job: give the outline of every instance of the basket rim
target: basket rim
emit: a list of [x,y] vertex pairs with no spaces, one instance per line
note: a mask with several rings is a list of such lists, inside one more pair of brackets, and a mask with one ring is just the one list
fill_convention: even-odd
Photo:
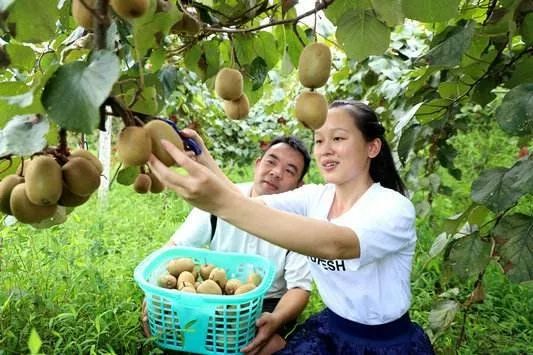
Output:
[[[273,263],[265,257],[260,255],[235,252],[220,251],[197,247],[174,246],[161,248],[151,253],[136,266],[134,270],[134,279],[142,290],[147,294],[151,293],[156,294],[172,299],[191,298],[189,299],[201,297],[206,300],[210,300],[214,302],[223,302],[227,304],[239,303],[262,296],[269,290],[273,282],[275,274],[275,267]],[[157,259],[164,255],[177,253],[178,252],[185,252],[197,254],[195,257],[200,257],[203,255],[216,255],[228,257],[237,257],[244,258],[251,262],[255,260],[265,264],[265,274],[261,283],[257,287],[250,291],[239,295],[221,295],[199,294],[183,292],[173,289],[167,289],[153,284],[147,281],[144,276],[147,268],[153,266]]]

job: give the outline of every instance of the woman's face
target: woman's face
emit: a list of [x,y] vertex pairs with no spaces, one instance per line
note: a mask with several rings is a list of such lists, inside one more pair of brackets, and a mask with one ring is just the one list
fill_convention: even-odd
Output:
[[370,142],[366,142],[361,132],[348,112],[341,107],[336,107],[329,110],[326,120],[323,126],[315,131],[314,155],[319,168],[325,180],[329,183],[333,183],[339,185],[348,183],[362,177],[365,178],[369,176],[370,159],[379,153],[380,143],[379,139]]

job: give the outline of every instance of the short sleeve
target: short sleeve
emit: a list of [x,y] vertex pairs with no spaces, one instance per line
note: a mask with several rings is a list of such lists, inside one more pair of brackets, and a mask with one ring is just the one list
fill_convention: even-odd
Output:
[[210,214],[194,207],[189,214],[186,219],[170,239],[177,245],[182,246],[202,247],[210,243],[211,228],[210,221]]
[[316,196],[317,185],[310,184],[308,185],[304,185],[296,189],[279,194],[263,195],[259,197],[269,207],[300,215],[307,215],[310,197]]
[[300,288],[304,290],[311,291],[311,285],[312,279],[308,264],[306,257],[300,254],[290,251],[286,255],[285,272],[285,276],[284,276],[287,285],[287,289]]

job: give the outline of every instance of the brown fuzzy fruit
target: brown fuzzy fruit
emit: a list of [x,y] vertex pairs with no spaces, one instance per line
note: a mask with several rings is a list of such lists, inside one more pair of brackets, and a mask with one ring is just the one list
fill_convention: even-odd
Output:
[[218,284],[215,281],[211,280],[206,280],[202,282],[201,282],[197,289],[196,288],[197,293],[206,294],[220,295],[222,294],[222,290]]
[[194,261],[190,258],[178,258],[170,261],[167,265],[167,270],[168,272],[176,277],[179,277],[180,272],[187,271],[192,272],[194,268]]
[[12,174],[14,175],[9,175],[3,178],[0,182],[0,212],[10,215],[12,214],[10,206],[10,199],[13,188],[17,185],[24,182],[24,178],[20,176]]
[[256,285],[252,283],[247,283],[242,285],[235,290],[234,295],[238,295],[241,294],[246,293],[256,288]]
[[90,194],[85,196],[80,196],[73,193],[63,184],[62,194],[61,195],[58,201],[58,205],[64,206],[67,207],[74,207],[79,206],[83,204],[87,201],[88,201],[91,196]]
[[[93,16],[90,10],[86,8],[83,3],[79,0],[73,0],[71,9],[72,11],[72,15],[78,25],[83,27],[88,30],[93,30]],[[84,0],[85,4],[94,10],[96,7],[96,0]]]
[[150,4],[150,0],[111,0],[110,4],[116,14],[125,19],[129,19],[136,18],[143,16],[146,12]]
[[190,286],[194,285],[195,281],[195,277],[194,276],[191,272],[187,271],[182,271],[178,277],[177,282],[177,287],[178,289],[182,289],[184,287],[189,285]]
[[306,127],[315,130],[321,127],[324,123],[326,119],[328,109],[328,105],[327,101],[323,95],[317,92],[303,92],[296,98],[295,109],[295,117]]
[[317,88],[323,86],[327,81],[330,75],[331,63],[331,53],[329,48],[327,45],[320,43],[313,43],[306,46],[300,54],[298,68],[298,77],[303,86],[310,88]]
[[152,141],[149,132],[143,127],[131,126],[127,126],[119,133],[116,146],[119,159],[127,166],[140,166],[146,164],[152,152]]
[[169,289],[175,289],[177,284],[177,280],[176,279],[173,275],[169,274],[163,274],[158,278],[157,282],[158,286]]
[[261,275],[260,275],[256,272],[252,272],[248,275],[247,282],[250,283],[251,283],[257,286],[261,283],[262,279]]
[[243,92],[243,79],[242,75],[238,70],[229,68],[222,68],[217,74],[215,81],[215,91],[217,95],[221,98],[225,100],[237,100],[242,96]]
[[215,265],[211,264],[203,264],[200,268],[200,275],[203,280],[205,280],[209,279],[209,276],[211,272],[215,267]]
[[197,292],[194,286],[186,286],[180,289],[182,290],[179,291],[190,293],[197,293]]
[[148,175],[149,176],[151,180],[151,184],[150,191],[152,193],[161,193],[165,188],[164,184],[158,179],[156,175],[150,172]]
[[134,191],[138,193],[144,194],[150,191],[151,185],[152,185],[152,181],[149,175],[141,173],[141,174],[137,175],[133,185]]
[[229,295],[233,295],[238,288],[242,285],[241,281],[238,279],[231,279],[227,281],[227,282],[224,289],[226,294]]
[[148,131],[151,138],[152,146],[152,152],[161,162],[167,166],[175,165],[175,161],[172,157],[161,144],[161,140],[164,139],[168,141],[179,149],[183,151],[184,149],[183,143],[177,132],[174,129],[174,128],[167,123],[161,120],[152,120],[143,127]]
[[15,186],[11,192],[10,203],[10,208],[13,216],[15,216],[21,223],[36,223],[51,217],[56,213],[57,205],[40,206],[34,204],[27,198],[25,190],[26,190],[25,183],[22,183]]
[[101,162],[97,157],[87,150],[83,149],[77,149],[73,151],[72,151],[70,155],[72,157],[81,157],[86,159],[90,161],[94,166],[100,175],[101,174],[103,173],[103,166]]
[[226,115],[230,118],[236,120],[242,119],[247,117],[249,113],[249,101],[246,94],[242,94],[240,98],[231,101],[225,100],[223,105]]
[[79,196],[87,196],[94,192],[100,186],[100,176],[93,164],[86,159],[81,157],[73,157],[62,167],[63,181],[69,191]]
[[209,279],[215,281],[223,290],[225,286],[227,281],[226,271],[223,268],[215,267],[211,272],[209,276]]
[[25,173],[26,193],[27,198],[34,204],[42,206],[55,205],[61,196],[63,183],[62,180],[62,173],[60,165],[50,156],[42,155],[34,158]]

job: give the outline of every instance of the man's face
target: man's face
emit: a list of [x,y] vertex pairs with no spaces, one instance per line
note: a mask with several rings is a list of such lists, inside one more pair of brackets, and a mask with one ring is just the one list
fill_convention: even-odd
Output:
[[296,150],[286,143],[278,143],[268,149],[263,156],[256,161],[253,191],[254,195],[264,195],[280,193],[293,189],[301,185],[300,179],[303,169],[304,163],[304,159],[301,153]]

